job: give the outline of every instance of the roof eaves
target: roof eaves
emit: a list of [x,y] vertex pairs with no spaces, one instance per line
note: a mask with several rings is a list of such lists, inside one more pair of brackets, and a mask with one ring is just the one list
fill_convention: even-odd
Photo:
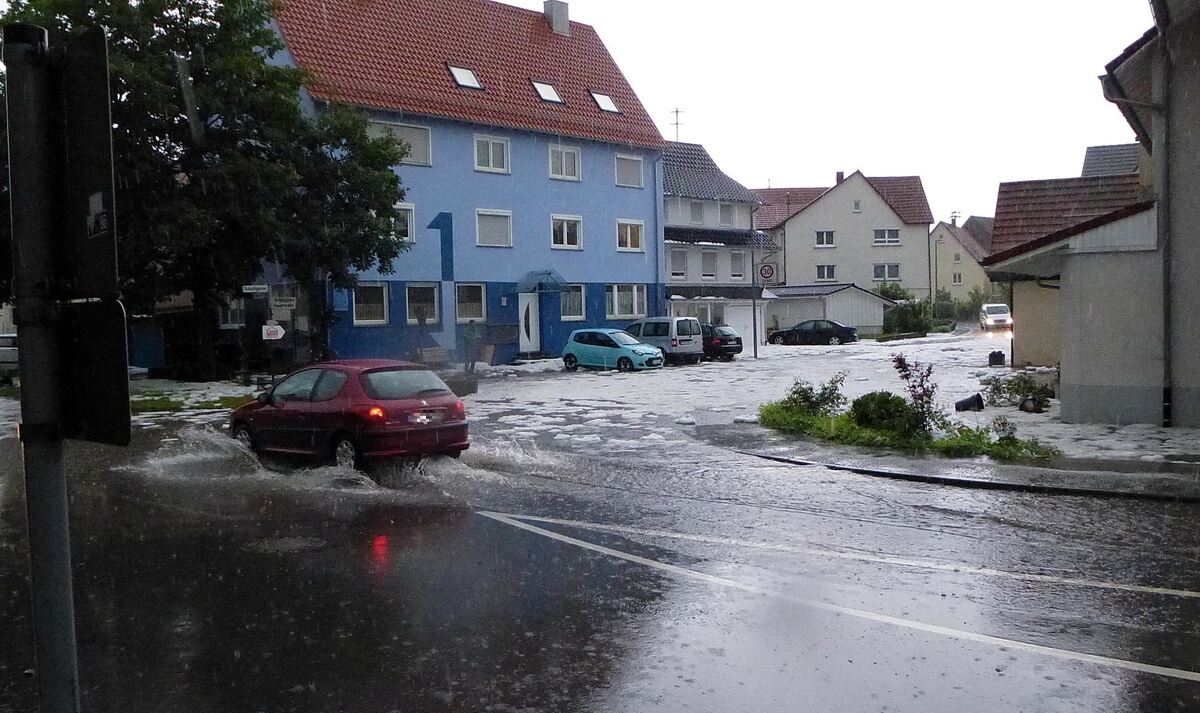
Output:
[[1148,200],[1126,206],[1111,212],[1068,227],[988,256],[980,264],[984,266],[990,266],[1033,251],[1044,248],[1096,228],[1145,211],[1155,205],[1155,200]]

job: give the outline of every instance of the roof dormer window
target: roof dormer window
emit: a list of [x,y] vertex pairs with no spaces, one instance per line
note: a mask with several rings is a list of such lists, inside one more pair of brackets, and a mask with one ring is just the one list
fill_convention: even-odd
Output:
[[610,95],[596,92],[591,92],[592,97],[600,109],[607,112],[616,113],[620,113],[619,109]]
[[555,103],[564,103],[561,97],[554,86],[550,84],[536,81],[532,81],[532,84],[539,96],[543,101]]
[[447,65],[455,81],[459,86],[476,89],[482,89],[482,86],[473,70],[451,65]]

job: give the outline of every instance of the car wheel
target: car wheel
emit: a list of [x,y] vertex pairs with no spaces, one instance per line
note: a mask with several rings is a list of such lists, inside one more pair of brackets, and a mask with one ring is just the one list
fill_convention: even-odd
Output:
[[828,343],[830,345],[841,345],[841,339],[836,335],[830,337]]
[[359,464],[358,450],[354,442],[345,436],[339,436],[335,441],[333,449],[333,462],[339,467],[344,467],[357,468]]
[[578,360],[576,356],[572,354],[568,354],[563,357],[564,366],[567,371],[575,371],[578,367]]
[[703,355],[695,355],[692,360],[693,365],[694,364],[700,364],[703,359]]
[[621,357],[617,363],[618,370],[622,372],[628,372],[633,371],[634,365],[631,359],[627,357]]
[[233,435],[235,439],[240,444],[252,452],[257,453],[256,445],[252,433],[248,427],[244,425],[239,425],[235,430]]
[[770,344],[781,345],[784,341],[782,335],[772,335],[769,340],[768,340]]

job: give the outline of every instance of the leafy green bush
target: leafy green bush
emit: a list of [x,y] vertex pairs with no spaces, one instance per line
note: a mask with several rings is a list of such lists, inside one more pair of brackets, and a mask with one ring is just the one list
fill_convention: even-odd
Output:
[[910,301],[915,299],[915,295],[910,290],[903,288],[899,283],[885,282],[881,282],[874,290],[875,293],[885,298],[896,301]]
[[983,378],[980,383],[985,387],[985,398],[988,405],[997,406],[1007,405],[1018,406],[1028,398],[1033,398],[1039,407],[1044,410],[1050,406],[1050,399],[1054,397],[1054,391],[1051,387],[1036,380],[1032,375],[1023,372],[1009,377],[999,376]]
[[854,422],[861,427],[897,433],[905,433],[913,429],[917,417],[914,408],[903,398],[888,391],[875,391],[859,397],[851,404],[850,413]]
[[840,372],[832,377],[826,382],[818,386],[804,380],[796,380],[785,399],[783,403],[806,414],[814,416],[831,416],[838,412],[846,402],[846,398],[841,394],[841,388],[846,376],[846,372]]
[[885,334],[895,333],[928,332],[932,326],[926,311],[926,304],[911,302],[890,307],[884,314],[883,330]]

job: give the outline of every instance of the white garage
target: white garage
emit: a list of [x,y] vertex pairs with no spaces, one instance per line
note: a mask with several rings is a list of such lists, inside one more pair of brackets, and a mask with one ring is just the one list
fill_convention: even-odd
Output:
[[766,326],[769,331],[788,328],[800,322],[813,319],[828,319],[856,328],[861,336],[873,336],[882,333],[884,310],[896,303],[852,284],[816,284],[808,285],[770,287],[763,296],[775,297],[764,301]]

